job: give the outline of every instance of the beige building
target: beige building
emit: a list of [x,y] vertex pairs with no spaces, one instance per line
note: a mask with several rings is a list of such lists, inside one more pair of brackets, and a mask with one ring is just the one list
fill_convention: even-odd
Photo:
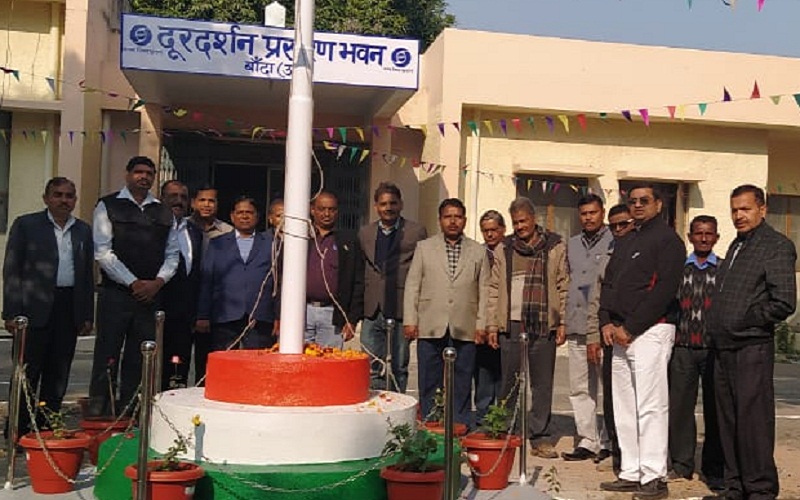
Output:
[[[667,196],[666,217],[684,234],[691,217],[703,213],[717,216],[721,223],[720,254],[734,234],[728,218],[728,194],[734,186],[746,182],[766,187],[770,195],[770,221],[797,243],[800,239],[800,111],[792,95],[800,93],[800,59],[546,38],[447,29],[421,57],[418,90],[323,84],[315,87],[315,150],[327,187],[342,194],[346,226],[356,227],[373,216],[370,191],[382,180],[392,179],[404,190],[405,214],[436,230],[436,207],[443,197],[460,196],[469,208],[468,234],[475,236],[479,214],[491,208],[503,211],[517,194],[532,195],[545,225],[567,235],[578,231],[573,208],[578,196],[591,190],[613,205],[631,183],[643,180],[659,183]],[[10,26],[9,37],[0,37],[2,66],[19,72],[2,74],[0,125],[0,244],[4,248],[6,230],[17,215],[41,208],[40,196],[44,182],[55,174],[73,178],[79,186],[79,216],[89,220],[95,199],[122,186],[125,161],[134,154],[149,155],[161,163],[161,179],[179,178],[194,188],[209,182],[220,188],[223,216],[227,201],[246,190],[265,203],[282,193],[288,82],[203,74],[120,70],[120,13],[112,2],[83,0],[13,0],[0,0],[0,23]],[[363,159],[337,149],[341,145],[370,153]],[[750,99],[756,81],[762,98]],[[340,138],[339,127],[346,127],[346,142]],[[630,110],[631,122],[624,118],[621,111]],[[732,101],[723,102],[725,89]]]

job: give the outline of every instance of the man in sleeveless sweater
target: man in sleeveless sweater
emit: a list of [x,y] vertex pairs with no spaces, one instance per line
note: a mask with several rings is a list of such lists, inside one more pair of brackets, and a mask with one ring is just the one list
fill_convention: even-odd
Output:
[[[155,313],[159,306],[161,288],[175,275],[179,260],[179,246],[172,211],[150,192],[156,173],[155,163],[147,157],[138,156],[130,159],[126,167],[126,186],[120,191],[101,198],[94,211],[93,236],[96,260],[101,270],[102,280],[98,298],[97,331],[89,393],[90,399],[90,414],[95,415],[107,415],[111,413],[111,402],[116,392],[118,372],[120,376],[119,400],[121,405],[127,405],[134,396],[141,377],[141,341],[154,339]],[[124,352],[120,361],[123,342]],[[116,406],[117,413],[123,408]]]

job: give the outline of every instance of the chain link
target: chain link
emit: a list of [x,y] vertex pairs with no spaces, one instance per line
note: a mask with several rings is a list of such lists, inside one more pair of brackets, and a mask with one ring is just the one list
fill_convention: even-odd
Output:
[[[71,484],[76,485],[87,484],[91,482],[106,470],[114,460],[121,449],[124,439],[120,441],[103,466],[96,468],[95,471],[89,473],[88,477],[80,480],[68,477],[55,462],[50,453],[42,436],[37,422],[30,395],[31,389],[28,380],[23,371],[22,380],[22,384],[23,390],[32,428],[38,445],[41,447],[44,457],[57,476]],[[133,397],[126,406],[125,411],[117,419],[114,423],[120,422],[121,418],[130,408],[131,404],[135,401],[137,402],[134,408],[133,413],[137,412],[141,402],[139,397],[140,385],[135,392]],[[130,419],[127,427],[123,433],[128,434],[133,427],[134,423],[134,419]],[[102,435],[110,429],[105,429],[107,430],[97,435]]]

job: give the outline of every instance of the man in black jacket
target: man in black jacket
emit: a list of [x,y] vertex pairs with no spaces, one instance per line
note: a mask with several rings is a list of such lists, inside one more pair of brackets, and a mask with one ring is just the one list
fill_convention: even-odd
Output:
[[634,499],[660,499],[669,496],[666,483],[668,447],[668,364],[674,341],[677,308],[676,293],[680,283],[685,255],[685,246],[674,231],[661,218],[662,201],[659,192],[651,185],[639,185],[630,190],[628,203],[637,228],[618,241],[605,273],[600,299],[599,322],[604,342],[615,345],[612,364],[613,404],[621,455],[621,471],[617,480],[600,484],[602,489],[608,491],[632,491]]
[[763,190],[753,185],[743,185],[734,189],[731,195],[731,215],[738,234],[728,249],[711,310],[711,339],[716,358],[714,375],[719,429],[724,459],[724,476],[725,490],[719,497],[732,500],[749,499],[775,499],[779,492],[778,477],[773,455],[775,435],[775,410],[773,378],[775,324],[786,319],[796,309],[796,279],[795,275],[796,251],[794,243],[765,223],[766,202]]
[[324,347],[343,347],[344,342],[353,338],[356,325],[363,315],[364,273],[364,262],[359,243],[355,233],[337,230],[338,200],[332,192],[320,192],[311,203],[311,212],[314,234],[309,250],[308,259],[306,327],[305,341],[317,343]]
[[[14,221],[8,236],[3,273],[3,318],[6,330],[14,332],[14,317],[22,315],[29,319],[29,329],[26,340],[24,360],[28,382],[35,393],[38,387],[40,400],[52,411],[59,411],[67,386],[78,335],[91,333],[94,315],[93,248],[91,226],[71,215],[77,201],[76,188],[72,181],[63,177],[56,177],[47,182],[43,198],[47,209],[21,216]],[[19,436],[29,432],[29,415],[23,403],[20,419]]]

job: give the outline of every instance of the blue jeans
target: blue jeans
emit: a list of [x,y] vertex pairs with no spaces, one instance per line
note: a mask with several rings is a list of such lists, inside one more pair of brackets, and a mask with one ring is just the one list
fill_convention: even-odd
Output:
[[305,342],[309,342],[316,343],[323,347],[327,347],[342,348],[344,343],[342,338],[341,329],[333,325],[333,320],[334,306],[317,307],[307,303],[306,310],[306,326],[304,338]]
[[[402,393],[406,392],[408,378],[409,350],[409,343],[405,338],[402,331],[402,319],[397,319],[392,335],[391,356],[391,367],[395,382],[394,390]],[[363,319],[360,339],[365,352],[367,351],[378,358],[386,360],[386,331],[385,318],[381,312],[373,319]],[[384,390],[386,386],[385,377],[381,375],[381,363],[373,360],[370,367],[371,376],[370,387],[375,390]]]

